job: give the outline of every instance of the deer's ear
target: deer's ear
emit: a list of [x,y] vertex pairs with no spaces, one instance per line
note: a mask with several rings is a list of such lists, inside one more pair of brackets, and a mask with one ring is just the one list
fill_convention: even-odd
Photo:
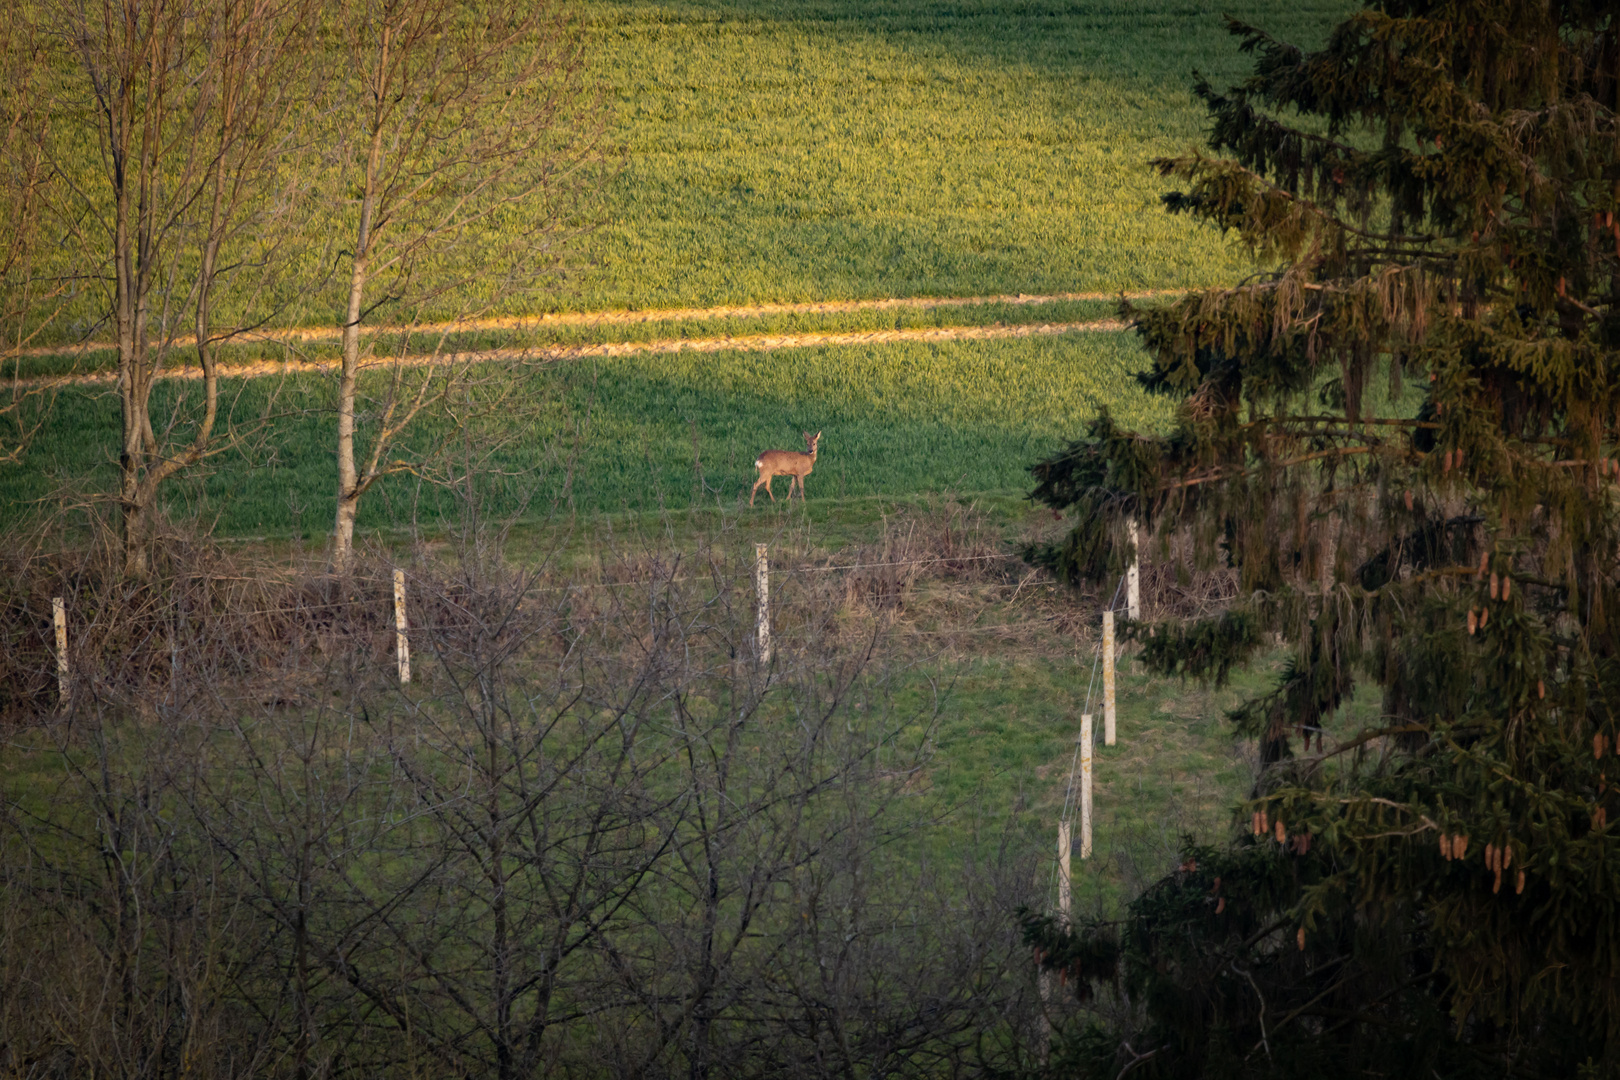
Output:
[[818,441],[822,434],[822,432],[818,431],[815,437],[816,441],[817,439]]

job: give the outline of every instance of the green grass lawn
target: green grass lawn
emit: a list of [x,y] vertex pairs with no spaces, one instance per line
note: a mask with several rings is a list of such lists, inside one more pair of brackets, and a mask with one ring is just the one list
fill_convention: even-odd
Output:
[[[1073,858],[1077,907],[1108,912],[1174,865],[1184,836],[1210,843],[1227,834],[1234,802],[1245,795],[1253,781],[1252,748],[1234,740],[1223,716],[1245,690],[1259,686],[1265,671],[1241,674],[1235,686],[1218,690],[1130,673],[1125,662],[1118,683],[1118,740],[1114,747],[1101,746],[1102,717],[1100,673],[1092,704],[1099,741],[1093,761],[1094,801],[1093,853],[1089,861]],[[1075,741],[1094,656],[1091,648],[1077,648],[1074,656],[1012,661],[991,657],[963,666],[945,706],[932,778],[946,801],[970,805],[980,791],[992,792],[1003,805],[1020,800],[1028,811],[1025,842],[1055,852],[1056,825],[1070,778]]]

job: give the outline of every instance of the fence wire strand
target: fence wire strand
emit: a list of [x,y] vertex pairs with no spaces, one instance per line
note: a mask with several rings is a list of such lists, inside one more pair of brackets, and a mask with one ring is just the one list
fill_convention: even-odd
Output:
[[[1077,734],[1059,825],[1072,823],[1080,775],[1081,737]],[[1092,698],[1102,657],[1103,640],[1099,634],[1093,657],[1093,664],[1081,714],[1090,713]],[[1056,906],[1056,898],[1059,888],[1060,862],[1055,855],[1052,862],[1051,885],[1052,908]],[[1123,574],[1104,612],[1116,612],[1120,593],[1126,580]],[[1093,749],[1096,742],[1096,732],[1093,724]],[[1071,828],[1071,845],[1073,841],[1073,833]]]

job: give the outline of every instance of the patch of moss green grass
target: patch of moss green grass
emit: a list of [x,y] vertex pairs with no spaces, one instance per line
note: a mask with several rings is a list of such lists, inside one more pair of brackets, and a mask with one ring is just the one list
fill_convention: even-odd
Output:
[[[1072,858],[1076,909],[1112,913],[1143,886],[1173,866],[1185,835],[1212,842],[1231,829],[1231,807],[1252,785],[1252,748],[1234,740],[1222,714],[1258,676],[1243,674],[1235,685],[1219,691],[1123,671],[1118,681],[1117,739],[1115,747],[1102,746],[1101,674],[1094,688],[1093,712],[1098,739],[1093,762],[1094,827],[1091,859]],[[941,720],[931,778],[945,804],[968,804],[988,791],[1004,805],[1021,800],[1028,809],[1024,840],[1045,857],[1056,853],[1057,825],[1073,774],[1080,716],[1096,655],[1086,646],[1065,657],[1007,658],[989,655],[959,665]],[[1076,841],[1079,837],[1077,788],[1071,810]]]
[[[1011,822],[1020,843],[1039,854],[1043,876],[1055,865],[1057,826],[1072,782],[1074,910],[1112,917],[1143,888],[1179,863],[1184,839],[1217,844],[1241,828],[1233,809],[1252,789],[1258,752],[1252,740],[1235,739],[1225,713],[1245,698],[1268,688],[1284,660],[1280,654],[1267,657],[1220,688],[1144,674],[1124,658],[1117,684],[1117,744],[1104,746],[1100,672],[1094,686],[1093,847],[1090,859],[1080,859],[1076,739],[1096,656],[1094,636],[1068,654],[985,647],[982,653],[920,664],[903,696],[921,710],[931,702],[938,707],[933,753],[924,777],[931,812],[940,815],[939,852],[966,850],[967,834]],[[1328,739],[1343,737],[1377,715],[1375,696],[1362,691],[1329,726]]]

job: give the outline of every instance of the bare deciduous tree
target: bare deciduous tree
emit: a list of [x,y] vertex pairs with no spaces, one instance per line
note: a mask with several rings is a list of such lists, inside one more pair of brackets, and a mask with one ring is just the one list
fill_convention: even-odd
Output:
[[[355,520],[362,495],[384,475],[418,466],[394,455],[402,435],[425,411],[483,396],[501,381],[477,375],[478,365],[449,345],[450,323],[428,328],[426,354],[409,357],[428,312],[470,316],[493,301],[532,292],[552,267],[555,247],[579,224],[580,205],[598,179],[600,126],[595,91],[585,82],[579,31],[551,0],[508,0],[472,7],[454,0],[357,0],[338,9],[334,118],[338,165],[333,181],[353,247],[347,252],[348,286],[342,321],[342,368],[338,390],[337,483],[333,568],[346,571],[352,557]],[[406,330],[388,356],[361,332],[378,311]],[[377,378],[368,412],[362,376],[370,372]]]
[[[936,864],[929,827],[943,808],[925,793],[933,707],[895,708],[905,664],[879,635],[842,630],[844,582],[779,590],[777,655],[768,666],[752,658],[752,550],[640,557],[566,579],[513,572],[494,557],[468,571],[425,566],[412,585],[415,683],[393,682],[388,568],[356,565],[337,604],[325,579],[165,559],[146,584],[92,576],[80,602],[106,622],[86,629],[70,713],[0,745],[0,1070],[20,1075],[524,1077],[945,1076],[1006,1062],[1033,1019],[1030,974],[1010,915],[1030,894],[1032,863],[996,837],[956,838]],[[172,601],[143,609],[120,600],[158,590]],[[33,586],[46,600],[61,587],[55,576]]]
[[[296,135],[297,103],[311,88],[302,71],[311,0],[149,0],[66,0],[45,10],[45,30],[64,52],[45,58],[60,65],[57,105],[65,115],[91,117],[95,133],[69,123],[49,132],[41,145],[63,192],[54,216],[89,263],[83,272],[100,287],[117,346],[121,433],[118,492],[126,573],[139,576],[147,571],[146,531],[161,488],[169,479],[233,442],[228,403],[221,400],[218,346],[268,319],[285,296],[280,270],[292,231],[278,227],[297,199],[277,186]],[[165,371],[190,351],[202,377],[196,402],[183,390],[155,416],[153,390]]]

